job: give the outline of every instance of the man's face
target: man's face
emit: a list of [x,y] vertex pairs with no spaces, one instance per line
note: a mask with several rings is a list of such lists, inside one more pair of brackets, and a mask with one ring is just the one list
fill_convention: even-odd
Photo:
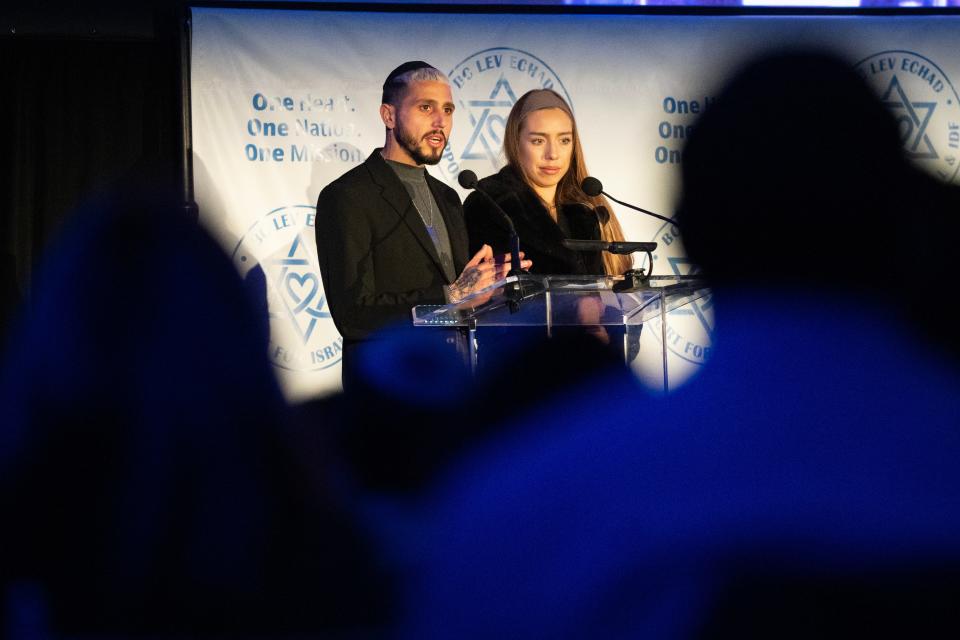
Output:
[[442,153],[448,142],[452,126],[452,117],[455,109],[449,84],[439,81],[417,81],[410,84],[400,106],[395,109],[395,122],[392,131],[400,149],[406,152],[412,162],[418,165],[438,163]]

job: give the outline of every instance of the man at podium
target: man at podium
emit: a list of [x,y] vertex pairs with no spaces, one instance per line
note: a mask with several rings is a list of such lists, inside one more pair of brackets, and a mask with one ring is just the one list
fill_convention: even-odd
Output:
[[410,323],[410,310],[414,305],[457,302],[503,277],[505,259],[495,260],[491,248],[485,244],[469,259],[462,205],[455,191],[426,173],[425,165],[438,163],[451,133],[454,104],[448,79],[442,72],[422,61],[408,61],[393,70],[384,82],[380,114],[387,132],[384,147],[374,150],[367,160],[323,188],[317,201],[316,236],[322,281],[333,320],[344,339],[343,375],[345,386],[354,375],[354,348],[376,331],[394,323]]

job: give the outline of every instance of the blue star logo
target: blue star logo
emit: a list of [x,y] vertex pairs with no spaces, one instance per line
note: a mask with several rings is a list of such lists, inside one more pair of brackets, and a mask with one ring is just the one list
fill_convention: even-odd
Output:
[[[502,132],[506,123],[506,116],[517,99],[508,81],[501,75],[490,94],[489,99],[469,100],[466,105],[470,121],[474,128],[470,138],[466,145],[462,155],[462,159],[482,159],[487,158],[495,167],[497,163],[497,152],[502,146]],[[474,146],[483,147],[475,150]],[[498,125],[500,131],[495,130]]]
[[901,131],[902,140],[910,157],[917,159],[935,159],[939,157],[930,139],[926,133],[927,127],[937,105],[937,102],[911,102],[907,97],[895,74],[882,97],[885,105],[893,111]]

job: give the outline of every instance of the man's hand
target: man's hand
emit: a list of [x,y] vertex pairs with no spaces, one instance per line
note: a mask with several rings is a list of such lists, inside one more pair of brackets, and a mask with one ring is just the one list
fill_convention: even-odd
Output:
[[[509,254],[494,257],[491,246],[484,244],[481,248],[469,261],[456,281],[447,287],[448,302],[456,303],[506,277],[509,272],[511,259]],[[526,269],[533,265],[531,260],[523,260],[523,255],[521,251],[521,267]],[[483,299],[476,302],[481,303],[487,300]]]
[[452,303],[457,303],[475,292],[491,285],[496,281],[496,267],[493,256],[492,248],[485,243],[481,248],[471,259],[455,282],[447,288],[448,299]]
[[[507,277],[512,267],[512,261],[511,254],[508,253],[493,257],[497,270],[497,280]],[[521,269],[528,270],[533,264],[531,260],[525,260],[525,252],[520,251],[519,256],[521,260]]]

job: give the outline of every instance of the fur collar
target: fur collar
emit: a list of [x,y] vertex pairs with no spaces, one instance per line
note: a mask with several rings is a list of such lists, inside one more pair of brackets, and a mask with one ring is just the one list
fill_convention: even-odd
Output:
[[[568,250],[561,245],[561,241],[566,238],[558,224],[554,222],[542,202],[533,190],[518,174],[512,167],[506,166],[497,173],[481,180],[479,184],[505,211],[512,219],[524,243],[538,246],[542,251],[562,257],[567,255]],[[590,207],[582,204],[575,203],[562,206],[562,212],[569,228],[569,237],[575,239],[599,239],[599,227],[596,215]]]

